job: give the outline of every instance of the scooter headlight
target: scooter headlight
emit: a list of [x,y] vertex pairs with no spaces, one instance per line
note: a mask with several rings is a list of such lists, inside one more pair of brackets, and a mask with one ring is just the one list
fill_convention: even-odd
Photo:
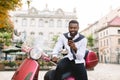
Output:
[[38,60],[42,55],[42,50],[38,48],[33,48],[30,52],[30,57],[33,59]]

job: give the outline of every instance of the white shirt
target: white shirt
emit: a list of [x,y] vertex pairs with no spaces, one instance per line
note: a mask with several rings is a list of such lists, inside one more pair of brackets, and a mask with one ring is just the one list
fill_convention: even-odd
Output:
[[[63,34],[59,37],[58,41],[55,46],[53,50],[53,55],[56,56],[58,55],[64,44],[65,49],[66,48],[68,52],[69,53],[65,56],[64,57],[64,58],[67,57],[70,59],[68,60],[73,60],[73,56],[70,50],[70,48],[68,44],[68,40]],[[80,41],[76,42],[75,43],[75,44],[77,48],[77,52],[75,53],[76,57],[75,61],[76,65],[78,63],[85,63],[84,57],[85,55],[86,47],[87,43],[87,39],[85,38],[81,39]],[[79,37],[79,33],[72,39],[74,40],[78,38]],[[69,32],[68,35],[69,36],[70,36]]]

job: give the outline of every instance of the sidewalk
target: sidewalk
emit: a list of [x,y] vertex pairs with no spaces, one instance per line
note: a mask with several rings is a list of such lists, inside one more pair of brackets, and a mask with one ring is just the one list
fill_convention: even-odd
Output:
[[[87,71],[89,80],[120,80],[120,63],[119,65],[115,64],[105,64],[99,63],[94,69],[93,71]],[[0,80],[11,80],[12,76],[14,73],[14,71],[0,71]],[[44,74],[47,72],[45,71],[40,71],[39,78],[39,80],[43,80]]]
[[120,63],[119,65],[117,64],[107,64],[99,63],[95,68],[93,71],[87,71],[88,73],[89,80],[120,80]]

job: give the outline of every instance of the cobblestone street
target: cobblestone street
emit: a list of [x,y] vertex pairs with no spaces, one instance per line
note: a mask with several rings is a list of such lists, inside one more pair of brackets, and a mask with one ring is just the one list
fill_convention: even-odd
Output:
[[[120,80],[120,65],[116,64],[104,64],[100,63],[93,69],[95,70],[87,71],[88,72],[88,76],[89,80]],[[11,80],[12,74],[13,76],[14,71],[0,71],[0,80]],[[41,71],[39,75],[39,80],[43,80],[43,77],[46,72],[47,71]]]

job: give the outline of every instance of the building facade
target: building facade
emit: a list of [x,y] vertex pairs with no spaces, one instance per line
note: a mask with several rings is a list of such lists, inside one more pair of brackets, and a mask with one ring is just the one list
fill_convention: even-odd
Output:
[[99,56],[99,60],[100,62],[111,63],[120,63],[120,46],[119,42],[120,38],[120,32],[119,34],[120,28],[120,7],[114,10],[112,10],[106,15],[99,20],[92,24],[87,28],[80,33],[86,33],[86,35],[93,34],[94,43],[94,47],[91,48],[95,50],[96,50]]
[[26,34],[25,38],[36,36],[42,38],[40,39],[42,43],[41,45],[44,45],[41,47],[45,49],[49,49],[51,48],[51,44],[53,43],[52,39],[55,35],[59,35],[67,31],[68,30],[67,26],[68,28],[68,22],[73,19],[77,20],[75,19],[77,19],[76,12],[76,11],[74,8],[72,12],[66,12],[59,8],[59,9],[51,11],[47,8],[49,7],[47,5],[42,11],[35,9],[37,8],[32,7],[29,9],[25,11],[21,10],[13,12],[12,17],[13,23],[14,21],[15,30],[18,30],[16,31],[24,33]]

